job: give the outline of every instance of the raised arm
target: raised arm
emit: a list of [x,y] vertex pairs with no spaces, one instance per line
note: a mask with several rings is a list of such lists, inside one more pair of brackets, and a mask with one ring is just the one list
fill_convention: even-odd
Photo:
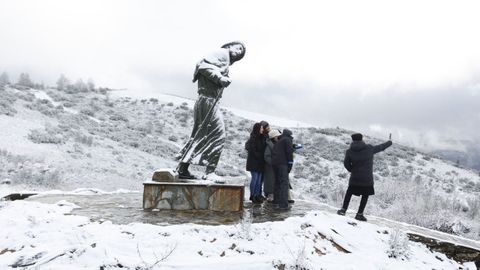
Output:
[[388,141],[382,144],[377,145],[373,147],[373,152],[374,154],[379,152],[383,151],[392,145],[392,141]]

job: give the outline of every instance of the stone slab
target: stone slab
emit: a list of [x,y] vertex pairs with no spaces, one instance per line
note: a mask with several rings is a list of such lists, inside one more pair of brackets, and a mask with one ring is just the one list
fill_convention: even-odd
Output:
[[244,189],[244,185],[220,184],[202,183],[201,181],[191,182],[161,182],[149,181],[144,183],[143,204],[143,208],[146,210],[160,209],[161,210],[199,210],[222,211],[243,211]]

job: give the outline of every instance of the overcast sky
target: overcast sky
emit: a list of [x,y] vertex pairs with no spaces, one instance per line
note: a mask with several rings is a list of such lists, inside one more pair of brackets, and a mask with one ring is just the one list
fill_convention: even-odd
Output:
[[84,0],[78,1],[0,0],[0,72],[5,70],[14,78],[21,72],[29,72],[33,80],[53,84],[62,72],[72,79],[92,77],[98,85],[128,89],[128,94],[154,96],[159,93],[169,93],[196,98],[196,85],[191,82],[195,63],[205,54],[232,40],[242,40],[248,49],[245,58],[231,67],[230,73],[233,83],[224,93],[223,105],[272,114],[325,126],[349,128],[385,138],[392,132],[396,140],[426,148],[456,146],[450,139],[476,139],[480,118],[480,21],[478,1],[207,1],[119,1]]

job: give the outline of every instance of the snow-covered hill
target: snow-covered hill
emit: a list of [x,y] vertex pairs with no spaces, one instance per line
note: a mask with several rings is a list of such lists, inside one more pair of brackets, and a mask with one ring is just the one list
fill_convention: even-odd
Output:
[[[109,191],[121,189],[141,190],[143,180],[149,179],[156,168],[173,167],[177,164],[172,158],[191,133],[193,101],[165,95],[140,100],[112,95],[106,91],[67,93],[55,89],[37,90],[22,90],[6,87],[0,94],[0,195],[15,191],[33,190],[44,191],[53,189],[70,190],[78,188],[97,188]],[[480,239],[480,180],[478,172],[457,167],[453,164],[408,147],[396,144],[376,157],[375,169],[376,193],[367,206],[366,213],[467,237],[471,239]],[[344,152],[348,147],[351,131],[335,128],[317,128],[301,122],[222,108],[227,130],[227,142],[217,171],[219,175],[248,183],[248,176],[244,169],[246,154],[243,147],[254,121],[268,120],[274,128],[292,127],[296,141],[305,144],[305,150],[297,154],[292,179],[295,198],[339,206],[347,186],[348,175],[342,164]],[[100,234],[104,230],[117,231],[121,236],[125,226],[91,224],[83,226],[82,218],[54,216],[51,221],[73,225],[64,235],[87,235]],[[21,211],[30,207],[21,202],[4,204],[0,214],[8,218],[7,224],[31,222],[23,216],[9,216],[12,211]],[[298,226],[291,224],[309,222],[317,224],[319,218],[311,214],[304,220],[293,220],[278,224],[254,225],[273,233],[275,226]],[[155,239],[149,232],[163,229],[139,224],[127,225],[135,229],[142,239]],[[390,269],[397,264],[383,258],[369,262],[374,263],[372,269]],[[448,269],[432,259],[431,254],[411,259],[417,262],[424,260],[426,264]],[[319,226],[336,226],[343,218],[315,213],[331,221]],[[183,236],[183,230],[216,230],[215,228],[181,227],[170,228]],[[385,254],[384,244],[388,236],[375,235],[372,230],[372,236]],[[32,213],[31,230],[26,224],[22,231],[38,230],[33,225],[40,217]],[[353,238],[348,244],[361,250],[359,242]],[[112,251],[113,243],[103,242],[113,254],[122,250]],[[260,260],[259,265],[268,265],[272,266],[272,260]],[[366,142],[379,143],[378,139],[366,137]],[[129,246],[124,254],[135,252],[135,247]],[[327,258],[328,263],[336,264],[335,256]],[[64,211],[53,206],[52,215]],[[88,228],[99,226],[98,231],[84,231]],[[298,238],[313,241],[311,235]],[[350,206],[354,208],[359,204],[354,199]],[[51,206],[31,206],[40,209],[46,209]],[[346,224],[345,233],[353,226]],[[28,252],[44,252],[34,248]],[[199,175],[202,168],[193,168]],[[115,261],[103,262],[111,266]],[[277,254],[261,251],[270,256]],[[276,239],[282,239],[282,235],[275,235]],[[151,262],[155,260],[150,258],[143,261]],[[18,243],[30,243],[24,239]],[[399,265],[407,265],[409,259]],[[398,269],[414,269],[398,266]],[[252,244],[262,246],[259,241]],[[232,228],[220,228],[227,231]],[[137,262],[130,265],[141,265]]]

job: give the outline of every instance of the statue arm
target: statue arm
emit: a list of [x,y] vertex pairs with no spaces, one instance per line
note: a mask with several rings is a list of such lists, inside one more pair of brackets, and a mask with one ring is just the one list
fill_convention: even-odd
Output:
[[215,83],[219,85],[221,85],[221,80],[229,77],[227,76],[223,76],[220,71],[216,68],[210,67],[212,68],[202,68],[198,70],[198,73],[204,76]]

